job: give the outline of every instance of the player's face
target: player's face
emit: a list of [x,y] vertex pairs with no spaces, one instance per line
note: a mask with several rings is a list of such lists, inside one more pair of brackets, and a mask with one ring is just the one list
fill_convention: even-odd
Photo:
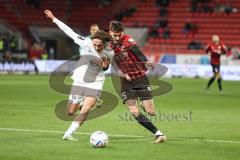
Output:
[[104,49],[104,45],[102,41],[103,40],[97,39],[93,39],[93,41],[92,41],[94,49],[99,53]]
[[99,30],[98,26],[91,26],[90,31],[91,35],[92,35],[98,31]]
[[215,35],[213,36],[212,37],[212,41],[217,44],[218,42],[219,44],[219,37]]
[[123,32],[116,32],[110,31],[110,34],[113,40],[113,43],[116,44],[120,41],[123,36]]

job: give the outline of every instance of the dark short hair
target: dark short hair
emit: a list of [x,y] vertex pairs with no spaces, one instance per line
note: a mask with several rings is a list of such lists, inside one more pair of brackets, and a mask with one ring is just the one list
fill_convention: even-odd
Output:
[[114,21],[110,21],[109,26],[109,30],[115,32],[123,32],[124,28],[124,27],[122,22],[113,20]]
[[104,44],[111,41],[112,39],[110,35],[106,32],[102,30],[99,30],[96,32],[92,35],[91,35],[90,39],[93,39],[91,40],[96,39],[101,39],[102,40]]

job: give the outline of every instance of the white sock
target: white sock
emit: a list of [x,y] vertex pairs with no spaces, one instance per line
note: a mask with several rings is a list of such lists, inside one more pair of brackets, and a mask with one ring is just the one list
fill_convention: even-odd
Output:
[[77,122],[73,121],[68,129],[65,133],[63,137],[66,137],[71,135],[76,131],[79,126],[79,124]]
[[163,134],[159,129],[155,134],[156,136],[159,135],[163,135]]

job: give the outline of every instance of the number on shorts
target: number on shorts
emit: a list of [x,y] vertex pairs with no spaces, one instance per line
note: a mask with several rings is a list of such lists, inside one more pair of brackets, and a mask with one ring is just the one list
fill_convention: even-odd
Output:
[[127,98],[126,92],[122,92],[122,97],[125,101]]

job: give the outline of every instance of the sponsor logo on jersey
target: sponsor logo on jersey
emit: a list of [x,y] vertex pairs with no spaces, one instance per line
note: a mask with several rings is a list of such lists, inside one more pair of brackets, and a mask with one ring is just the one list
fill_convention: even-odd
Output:
[[82,40],[85,40],[86,38],[86,37],[79,35],[78,38]]
[[99,69],[100,68],[99,61],[95,59],[91,59],[90,62],[91,67],[94,69]]

